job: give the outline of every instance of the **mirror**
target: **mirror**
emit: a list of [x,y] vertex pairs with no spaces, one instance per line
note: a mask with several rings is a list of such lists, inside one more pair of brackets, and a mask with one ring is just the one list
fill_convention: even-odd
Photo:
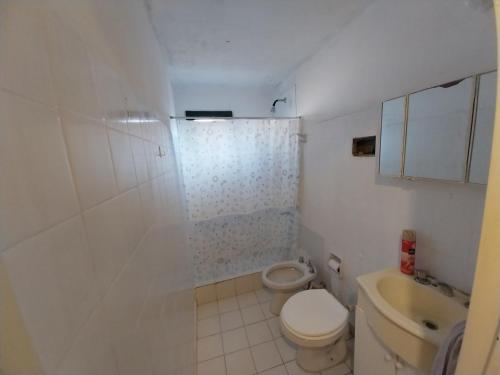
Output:
[[395,98],[384,102],[382,108],[382,118],[379,169],[380,175],[401,177],[402,165],[402,158],[404,139],[405,107],[406,97]]
[[496,90],[497,72],[490,72],[479,76],[479,84],[476,115],[473,138],[469,177],[469,182],[483,184],[487,183],[492,140],[496,99]]
[[418,92],[410,95],[408,101],[408,114],[404,176],[408,177],[446,180],[460,182],[465,182],[471,123],[474,91],[475,85],[473,77],[461,80]]

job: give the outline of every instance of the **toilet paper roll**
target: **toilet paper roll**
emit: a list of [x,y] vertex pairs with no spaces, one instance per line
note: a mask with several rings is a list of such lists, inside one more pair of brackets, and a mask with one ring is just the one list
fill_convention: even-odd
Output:
[[335,259],[331,258],[328,262],[328,267],[332,270],[337,273],[340,273],[340,262],[336,261]]

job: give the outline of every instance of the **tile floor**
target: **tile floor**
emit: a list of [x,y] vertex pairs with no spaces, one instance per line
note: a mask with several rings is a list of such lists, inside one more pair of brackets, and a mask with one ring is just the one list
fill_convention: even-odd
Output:
[[[198,356],[197,375],[297,375],[310,374],[299,368],[295,361],[296,355],[296,347],[282,336],[279,325],[279,318],[271,314],[269,310],[271,295],[267,289],[261,289],[256,291],[243,294],[209,303],[199,305],[197,310],[198,316],[197,330],[198,340]],[[350,360],[321,373],[321,375],[344,375],[351,374]],[[348,346],[352,348],[352,342],[348,342]]]

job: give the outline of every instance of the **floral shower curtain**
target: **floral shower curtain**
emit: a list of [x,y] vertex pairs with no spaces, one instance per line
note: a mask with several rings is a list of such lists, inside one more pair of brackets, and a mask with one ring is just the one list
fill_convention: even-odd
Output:
[[184,182],[188,219],[190,223],[189,243],[195,254],[194,261],[198,284],[219,280],[259,270],[275,262],[292,258],[296,255],[298,229],[297,202],[299,179],[299,119],[252,120],[248,119],[206,122],[178,120],[178,149]]

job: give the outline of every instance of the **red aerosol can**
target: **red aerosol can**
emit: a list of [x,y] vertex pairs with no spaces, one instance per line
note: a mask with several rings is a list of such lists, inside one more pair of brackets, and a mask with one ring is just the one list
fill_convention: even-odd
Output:
[[412,230],[403,230],[402,239],[401,254],[401,258],[400,269],[402,273],[410,275],[414,275],[415,265],[415,260],[416,238],[416,232]]

